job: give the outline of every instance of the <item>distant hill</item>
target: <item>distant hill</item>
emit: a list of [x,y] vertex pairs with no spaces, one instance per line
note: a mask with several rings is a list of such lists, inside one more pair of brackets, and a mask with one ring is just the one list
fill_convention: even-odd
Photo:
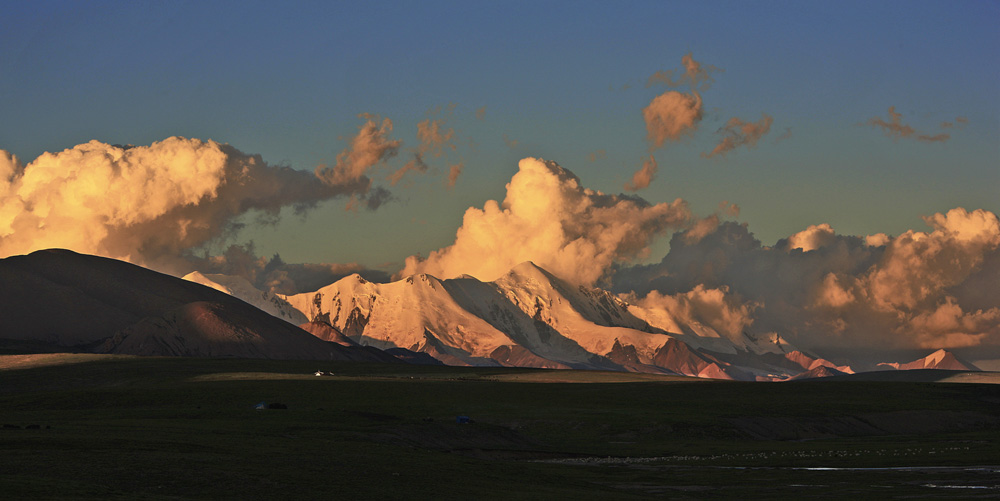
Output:
[[383,361],[398,361],[395,357],[376,350],[345,346],[322,340],[233,296],[211,288],[120,261],[63,250],[45,250],[0,260],[0,349],[7,351],[68,351],[143,355]]

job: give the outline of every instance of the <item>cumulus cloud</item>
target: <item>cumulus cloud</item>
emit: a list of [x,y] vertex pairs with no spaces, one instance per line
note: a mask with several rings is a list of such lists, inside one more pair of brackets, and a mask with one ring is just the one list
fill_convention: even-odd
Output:
[[245,154],[231,146],[211,141],[174,137],[146,146],[123,148],[94,141],[57,153],[45,153],[24,167],[9,154],[0,154],[0,255],[22,254],[43,248],[60,247],[147,264],[174,258],[237,229],[237,217],[254,210],[261,212],[264,220],[274,221],[283,207],[291,207],[300,214],[322,201],[337,196],[366,196],[371,190],[363,175],[351,175],[346,167],[328,178],[318,179],[313,173],[269,165],[258,155]]
[[[890,106],[888,110],[889,120],[887,121],[879,117],[874,117],[870,119],[862,124],[881,129],[885,135],[896,140],[903,138],[910,138],[915,139],[921,142],[944,142],[950,139],[950,135],[946,133],[942,133],[934,135],[919,132],[911,126],[902,123],[902,115],[895,111],[895,106]],[[941,124],[941,128],[949,128],[953,124],[945,122]],[[968,121],[962,117],[957,117],[956,121],[960,123],[965,123]]]
[[644,161],[642,166],[639,170],[635,172],[631,180],[625,184],[624,189],[628,191],[636,191],[648,187],[654,178],[658,167],[657,163],[653,155],[650,155],[648,159]]
[[573,173],[554,162],[531,158],[519,161],[519,170],[507,185],[507,193],[504,202],[488,201],[482,209],[468,208],[453,244],[430,253],[426,259],[416,256],[408,257],[399,277],[422,272],[445,278],[469,274],[483,280],[494,280],[522,261],[532,261],[566,280],[580,284],[593,284],[603,277],[612,264],[633,259],[646,253],[653,239],[671,229],[682,227],[691,217],[685,201],[681,200],[653,205],[638,197],[606,194],[585,188]]
[[647,130],[647,139],[650,144],[650,149],[661,148],[666,141],[676,141],[686,134],[693,132],[703,117],[702,102],[701,96],[696,93],[683,93],[675,91],[669,91],[654,98],[642,111]]
[[735,204],[731,204],[727,201],[724,201],[719,204],[717,212],[703,218],[698,219],[685,230],[682,237],[686,245],[694,245],[703,238],[715,232],[724,217],[738,217],[740,210],[739,206]]
[[819,225],[810,225],[807,229],[788,237],[788,249],[798,249],[807,252],[818,249],[835,241],[836,234],[831,226],[825,222]]
[[[654,291],[639,299],[628,298],[637,306],[651,312],[661,312],[660,315],[651,315],[650,320],[658,318],[669,319],[670,323],[656,325],[667,330],[680,333],[680,325],[703,326],[697,334],[724,337],[737,342],[746,330],[754,322],[752,312],[760,306],[751,302],[744,301],[732,294],[727,286],[716,288],[708,288],[699,284],[689,291],[670,295]],[[671,330],[670,322],[675,327]]]
[[887,246],[885,259],[861,280],[861,284],[869,294],[874,305],[880,309],[893,310],[902,308],[913,310],[929,299],[934,300],[947,288],[962,282],[981,265],[987,252],[1000,247],[1000,224],[995,214],[981,209],[970,212],[957,207],[946,214],[937,214],[924,218],[926,223],[935,230],[929,233],[910,230],[896,238]]
[[863,237],[837,235],[829,224],[814,225],[770,247],[762,246],[745,225],[731,222],[696,224],[672,237],[670,250],[660,263],[618,268],[612,280],[616,291],[651,295],[655,299],[696,291],[726,288],[726,293],[745,302],[754,332],[776,331],[801,347],[836,350],[867,348],[954,348],[1000,344],[1000,283],[1000,221],[990,211],[958,208],[924,218],[931,231],[909,231],[896,237],[880,234]]
[[708,159],[719,154],[723,156],[740,146],[755,147],[760,138],[768,133],[773,122],[773,117],[762,113],[762,118],[757,122],[748,122],[736,117],[731,118],[718,132],[724,136],[711,152],[701,154]]

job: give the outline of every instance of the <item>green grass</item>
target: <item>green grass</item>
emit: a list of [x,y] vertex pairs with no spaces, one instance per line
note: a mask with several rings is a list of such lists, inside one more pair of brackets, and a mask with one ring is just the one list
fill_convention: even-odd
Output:
[[[16,358],[0,356],[0,425],[0,484],[6,498],[244,499],[249,498],[424,498],[589,499],[831,496],[865,493],[888,497],[899,495],[998,494],[998,490],[940,490],[926,484],[1000,486],[996,473],[958,469],[934,471],[814,471],[789,468],[822,467],[982,466],[1000,464],[997,427],[1000,422],[1000,385],[915,383],[739,383],[599,372],[267,361],[48,355]],[[929,427],[931,432],[902,431],[889,435],[857,436],[849,426],[819,439],[802,441],[752,439],[740,422],[761,419],[822,431],[828,420],[883,420],[887,416]],[[549,460],[610,457],[615,460],[569,465]],[[288,410],[253,410],[259,401],[286,403]],[[968,423],[954,417],[971,414],[993,423]],[[471,416],[474,424],[455,424],[457,415]],[[315,377],[318,368],[336,375]]]

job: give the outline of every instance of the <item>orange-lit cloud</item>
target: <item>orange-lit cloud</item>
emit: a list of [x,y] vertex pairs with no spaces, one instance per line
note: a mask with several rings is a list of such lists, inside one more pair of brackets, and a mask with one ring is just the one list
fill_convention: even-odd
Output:
[[592,284],[603,276],[612,264],[632,259],[645,253],[654,238],[673,228],[682,227],[691,217],[684,200],[652,205],[638,197],[610,195],[584,188],[575,174],[553,162],[530,158],[519,161],[519,170],[507,185],[507,195],[503,202],[488,201],[482,209],[468,208],[453,244],[430,253],[426,259],[416,256],[408,257],[400,276],[426,272],[443,279],[469,274],[483,280],[496,279],[521,262],[532,261],[566,280],[580,284]]
[[643,317],[657,327],[673,332],[682,333],[681,324],[699,328],[698,335],[709,337],[722,337],[739,343],[745,330],[754,323],[752,312],[761,305],[742,300],[731,293],[728,287],[708,288],[699,284],[689,291],[670,295],[652,291],[643,298],[629,297],[630,301],[645,311]]
[[702,118],[703,114],[701,96],[695,93],[683,93],[675,91],[669,91],[654,98],[642,111],[647,130],[647,138],[651,150],[662,147],[666,141],[676,141],[684,135],[693,132]]
[[505,144],[508,148],[513,149],[517,147],[518,143],[518,141],[510,138],[506,134],[502,134],[502,137]]
[[394,187],[403,177],[406,173],[411,171],[421,173],[428,171],[428,165],[424,162],[422,154],[418,151],[413,153],[413,157],[402,167],[391,174],[388,179]]
[[653,155],[650,155],[648,159],[644,161],[642,166],[639,170],[635,172],[631,180],[625,184],[624,189],[628,191],[636,191],[648,187],[654,178],[658,167],[657,163]]
[[486,112],[486,106],[482,106],[482,107],[476,110],[475,115],[477,119],[481,121],[484,120]]
[[696,91],[706,91],[714,81],[712,73],[724,71],[723,69],[710,65],[706,65],[694,60],[690,52],[682,57],[682,63],[684,70],[676,80],[673,76],[676,70],[656,71],[647,81],[646,88],[650,87],[654,85],[664,85],[670,88],[680,87],[686,85]]
[[588,160],[591,162],[595,162],[598,160],[607,158],[607,153],[605,149],[600,149],[592,152],[588,154]]
[[455,185],[464,168],[464,162],[459,163],[450,166],[449,171],[448,177],[446,185],[449,188],[453,188]]
[[388,138],[393,128],[392,120],[386,118],[381,120],[376,116],[368,114],[362,114],[358,116],[366,121],[360,126],[358,134],[351,140],[351,146],[338,154],[335,165],[331,167],[324,165],[317,166],[315,170],[316,176],[331,186],[339,186],[352,184],[370,186],[370,181],[366,175],[371,168],[397,154],[402,142]]
[[827,223],[823,223],[818,225],[810,225],[807,229],[788,237],[788,245],[789,249],[798,249],[807,252],[818,249],[833,242],[836,238],[836,234],[831,226]]
[[[456,105],[450,104],[447,109],[445,116],[437,119],[427,118],[417,124],[417,135],[420,142],[418,147],[412,151],[413,157],[402,167],[397,170],[387,178],[394,187],[408,172],[425,173],[429,167],[425,160],[425,156],[430,155],[436,158],[442,157],[446,151],[453,151],[458,148],[454,142],[455,133],[454,129],[445,126],[445,122],[451,115]],[[435,115],[441,112],[440,106],[429,113]]]
[[917,139],[922,142],[944,142],[950,139],[950,135],[945,133],[941,133],[932,136],[922,134],[917,136]]
[[[231,146],[211,141],[173,137],[148,146],[120,147],[92,141],[58,153],[45,153],[23,167],[8,153],[0,154],[0,257],[56,247],[128,260],[142,265],[177,259],[182,253],[221,237],[237,228],[236,217],[252,210],[262,211],[265,220],[274,221],[283,207],[290,206],[301,213],[321,201],[337,196],[371,197],[374,193],[360,166],[379,156],[342,154],[343,161],[322,180],[312,173],[268,165],[260,156],[244,154]],[[354,143],[371,144],[372,136]]]
[[722,214],[726,216],[735,218],[739,216],[741,210],[739,206],[726,200],[719,203],[719,210]]
[[1000,220],[990,211],[958,208],[925,218],[932,231],[909,231],[894,238],[883,234],[860,237],[837,235],[829,224],[814,225],[770,247],[762,246],[744,225],[704,218],[672,238],[670,251],[659,264],[619,268],[611,281],[619,292],[633,291],[638,298],[652,290],[654,299],[701,290],[726,288],[729,299],[744,301],[753,332],[779,332],[794,344],[819,348],[954,348],[1000,344],[1000,234]]
[[418,123],[418,136],[422,153],[430,153],[436,157],[440,157],[445,149],[455,150],[456,146],[453,141],[455,133],[454,128],[444,128],[445,119],[438,119],[434,120],[428,119]]
[[[950,135],[946,133],[931,135],[918,132],[912,127],[902,123],[902,115],[895,111],[895,106],[890,106],[888,110],[889,118],[889,122],[879,117],[873,117],[861,125],[868,125],[874,128],[881,128],[886,136],[893,138],[895,140],[902,138],[912,138],[922,142],[944,142],[950,139]],[[962,123],[967,123],[967,119],[961,117],[957,117],[955,122]],[[953,124],[946,122],[941,124],[941,128],[950,128]]]
[[718,132],[725,136],[710,153],[702,153],[702,156],[709,158],[719,155],[724,156],[738,147],[745,146],[752,148],[756,145],[760,138],[768,133],[773,122],[773,117],[762,113],[762,118],[757,122],[748,122],[735,117],[731,118]]

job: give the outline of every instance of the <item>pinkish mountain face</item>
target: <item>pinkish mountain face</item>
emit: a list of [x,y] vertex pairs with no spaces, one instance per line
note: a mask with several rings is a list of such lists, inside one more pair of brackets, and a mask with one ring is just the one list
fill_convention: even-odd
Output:
[[[835,364],[800,352],[775,333],[743,336],[734,340],[707,331],[704,325],[688,327],[671,318],[685,332],[668,332],[643,320],[644,310],[604,290],[571,285],[528,261],[493,282],[482,282],[471,277],[443,280],[427,275],[415,275],[393,283],[370,283],[355,274],[312,293],[282,297],[307,318],[324,321],[358,344],[384,348],[400,348],[426,353],[447,364],[619,370],[741,380],[783,380],[819,366],[835,368]],[[840,367],[837,372],[850,372],[850,368]]]
[[878,364],[879,368],[888,369],[904,370],[927,369],[958,370],[967,371],[977,371],[981,370],[969,362],[961,361],[952,353],[944,349],[940,349],[924,357],[908,363],[884,363]]

